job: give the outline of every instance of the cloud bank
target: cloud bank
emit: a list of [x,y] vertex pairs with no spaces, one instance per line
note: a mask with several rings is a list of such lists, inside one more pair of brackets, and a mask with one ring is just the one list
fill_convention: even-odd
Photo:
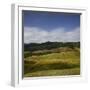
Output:
[[66,30],[66,28],[60,28],[62,27],[54,29],[50,31],[45,30],[37,27],[24,27],[24,43],[40,43],[49,41],[54,42],[75,42],[80,41],[80,28],[78,27],[72,30]]

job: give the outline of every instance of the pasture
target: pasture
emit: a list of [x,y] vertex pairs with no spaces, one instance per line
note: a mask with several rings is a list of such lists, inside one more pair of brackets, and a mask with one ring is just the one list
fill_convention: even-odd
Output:
[[62,76],[69,75],[80,75],[80,49],[78,48],[74,48],[60,47],[62,48],[57,48],[49,50],[43,50],[33,51],[32,53],[29,51],[25,51],[24,54],[24,77],[32,77],[47,76],[60,76],[64,75]]

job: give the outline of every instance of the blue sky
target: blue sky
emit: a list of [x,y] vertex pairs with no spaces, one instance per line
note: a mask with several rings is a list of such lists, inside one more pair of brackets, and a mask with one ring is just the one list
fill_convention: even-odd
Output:
[[[24,33],[24,42],[26,43],[35,42],[39,42],[54,41],[56,40],[57,41],[69,42],[72,41],[80,41],[80,34],[79,36],[80,32],[80,14],[65,13],[55,12],[49,12],[33,11],[23,11],[23,17]],[[61,35],[65,35],[68,37],[70,38],[65,39],[65,36],[64,37],[62,36],[61,38]],[[74,35],[74,33],[76,34],[78,35]],[[40,38],[41,38],[43,39],[41,40]],[[39,37],[40,36],[41,34],[41,37]],[[55,35],[57,36],[52,36]],[[51,35],[52,34],[54,35]],[[69,35],[70,34],[72,35]],[[53,37],[55,38],[52,38]]]

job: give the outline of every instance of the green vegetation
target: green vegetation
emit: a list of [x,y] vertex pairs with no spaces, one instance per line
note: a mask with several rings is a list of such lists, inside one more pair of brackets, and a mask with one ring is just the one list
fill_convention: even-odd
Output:
[[[61,47],[59,42],[57,45],[56,41],[54,46],[54,42],[53,41],[53,45],[54,47],[51,46],[51,49],[50,46],[51,45],[50,41],[48,45],[44,43],[45,47],[44,45],[43,48],[40,49],[40,47],[38,50],[37,46],[38,48],[39,44],[35,44],[34,49],[30,51],[31,48],[29,48],[29,45],[28,48],[28,50],[26,50],[27,47],[23,47],[25,48],[24,55],[24,76],[26,77],[30,77],[45,76],[53,76],[68,75],[79,75],[80,73],[80,47],[79,42],[75,43],[68,43],[70,44],[66,43],[68,44],[64,43],[62,48],[62,44]],[[48,47],[49,47],[49,49],[45,48]],[[32,45],[31,43],[30,47]],[[56,45],[56,48],[55,46]]]

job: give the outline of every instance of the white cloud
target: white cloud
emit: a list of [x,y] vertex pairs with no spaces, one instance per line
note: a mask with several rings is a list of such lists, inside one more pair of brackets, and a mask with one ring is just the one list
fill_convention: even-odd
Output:
[[44,30],[40,28],[36,27],[24,27],[24,43],[29,43],[34,42],[32,43],[36,42],[34,43],[40,43],[49,41],[54,42],[54,41],[61,42],[73,42],[80,41],[80,28],[78,27],[74,29],[69,31],[67,30],[64,29],[66,28],[57,28],[50,31]]

